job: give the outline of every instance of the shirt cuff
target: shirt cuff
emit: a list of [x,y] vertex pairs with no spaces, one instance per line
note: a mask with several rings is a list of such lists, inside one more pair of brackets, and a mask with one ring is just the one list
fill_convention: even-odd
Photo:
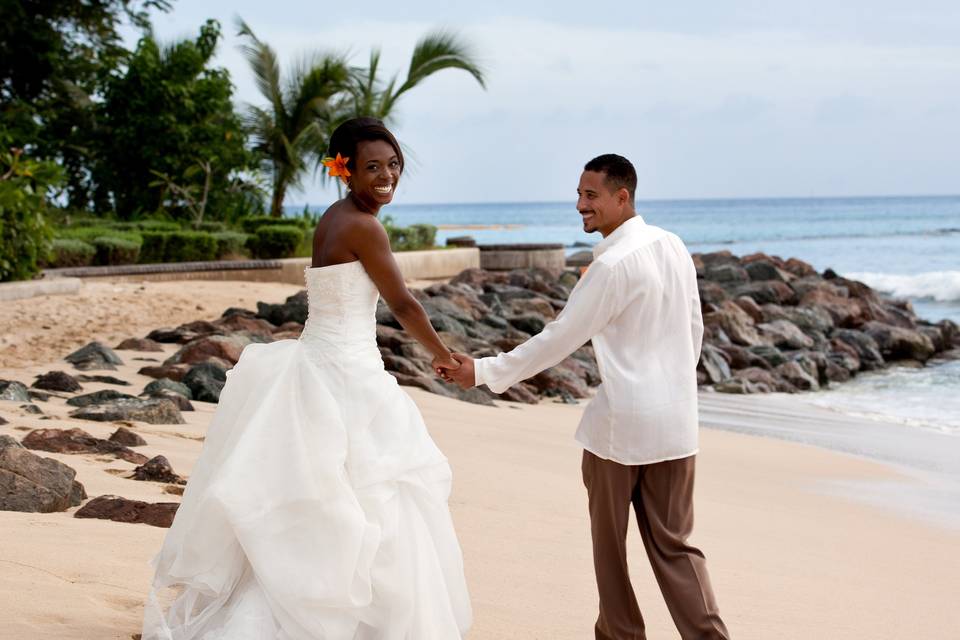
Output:
[[484,366],[485,366],[484,361],[488,358],[479,358],[474,361],[474,374],[475,378],[474,383],[475,386],[479,386],[487,383],[483,374]]

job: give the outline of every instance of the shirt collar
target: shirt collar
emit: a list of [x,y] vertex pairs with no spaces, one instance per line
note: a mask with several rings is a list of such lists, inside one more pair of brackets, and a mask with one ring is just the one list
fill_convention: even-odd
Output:
[[629,235],[637,232],[645,226],[645,220],[638,214],[624,222],[618,227],[608,236],[604,238],[594,246],[593,251],[594,258],[597,258],[614,245]]

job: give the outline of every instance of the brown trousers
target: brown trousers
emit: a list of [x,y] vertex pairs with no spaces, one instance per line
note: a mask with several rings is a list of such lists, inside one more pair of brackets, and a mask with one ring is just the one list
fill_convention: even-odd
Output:
[[600,600],[599,616],[595,628],[595,640],[645,640],[645,625],[629,578],[626,554],[626,540],[631,502],[634,508],[644,546],[665,601],[683,640],[729,640],[729,634],[720,616],[710,583],[704,555],[686,542],[693,528],[693,497],[695,456],[647,465],[628,466],[600,458],[585,450],[582,465],[584,483],[588,492],[595,570]]

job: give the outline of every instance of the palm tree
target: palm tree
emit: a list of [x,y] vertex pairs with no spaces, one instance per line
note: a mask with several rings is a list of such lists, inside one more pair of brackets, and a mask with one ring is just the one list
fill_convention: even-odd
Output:
[[256,149],[265,155],[271,165],[273,190],[270,210],[273,217],[282,217],[282,205],[288,189],[300,187],[311,159],[319,162],[326,152],[329,134],[342,113],[342,96],[350,90],[351,71],[342,56],[330,54],[314,54],[303,59],[295,66],[285,84],[281,81],[281,74],[275,51],[267,44],[259,40],[245,22],[238,20],[239,35],[248,37],[249,42],[241,47],[254,73],[258,89],[268,103],[267,107],[249,106],[246,123],[253,136]]
[[440,30],[429,33],[419,40],[413,52],[404,82],[397,87],[399,77],[395,74],[385,86],[381,86],[377,78],[380,62],[380,49],[373,49],[368,67],[353,70],[353,82],[351,87],[352,107],[347,117],[370,116],[389,122],[399,98],[434,73],[446,69],[460,69],[468,73],[485,89],[484,74],[469,45],[450,32]]

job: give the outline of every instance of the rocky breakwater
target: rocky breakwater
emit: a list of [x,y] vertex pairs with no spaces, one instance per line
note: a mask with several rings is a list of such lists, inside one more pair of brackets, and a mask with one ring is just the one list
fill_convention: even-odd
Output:
[[694,255],[705,330],[702,358],[698,366],[698,382],[722,392],[737,393],[810,391],[848,380],[859,372],[875,370],[891,365],[922,367],[936,357],[956,358],[960,352],[960,331],[955,323],[944,321],[934,324],[917,317],[908,301],[886,298],[862,283],[842,277],[829,269],[820,275],[811,265],[794,258],[787,260],[759,253],[739,258],[726,251]]

